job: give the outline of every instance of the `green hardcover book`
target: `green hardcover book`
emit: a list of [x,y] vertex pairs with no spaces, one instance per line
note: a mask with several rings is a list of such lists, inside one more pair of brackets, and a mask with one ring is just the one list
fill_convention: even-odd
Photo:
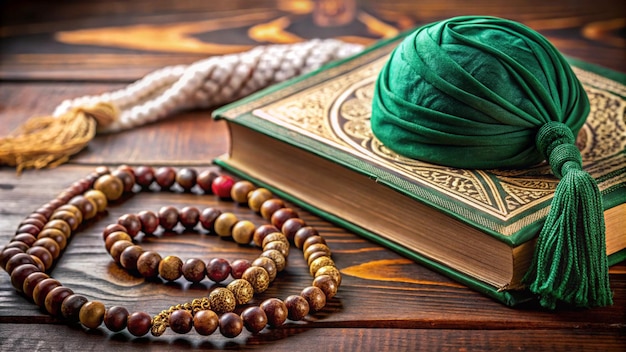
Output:
[[[252,180],[309,211],[391,249],[509,305],[514,305],[529,297],[520,282],[531,261],[536,237],[545,219],[558,180],[552,174],[547,164],[521,170],[478,170],[449,168],[405,158],[386,148],[372,134],[369,122],[373,90],[378,73],[402,37],[377,44],[352,58],[325,67],[315,72],[272,87],[215,111],[214,118],[226,120],[231,134],[230,152],[214,162],[234,173]],[[588,93],[591,104],[591,113],[577,140],[583,156],[585,169],[597,180],[604,198],[607,248],[610,266],[626,259],[626,75],[572,60],[571,64]]]

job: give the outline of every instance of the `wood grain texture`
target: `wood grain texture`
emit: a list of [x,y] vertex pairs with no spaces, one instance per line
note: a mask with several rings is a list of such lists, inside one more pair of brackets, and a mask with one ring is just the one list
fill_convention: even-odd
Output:
[[[329,28],[312,23],[313,1],[251,1],[203,2],[187,0],[75,1],[56,2],[27,0],[2,2],[0,32],[0,135],[5,135],[31,116],[51,113],[63,99],[115,90],[151,71],[166,65],[190,63],[215,53],[202,50],[173,50],[165,46],[130,47],[119,44],[88,42],[100,35],[143,25],[166,34],[175,32],[214,45],[211,49],[260,44],[249,36],[248,29],[261,25],[290,34],[267,39],[277,41],[293,37],[338,37],[368,44],[393,29],[401,30],[438,19],[470,13],[490,14],[519,20],[542,32],[564,53],[626,73],[624,37],[624,3],[611,1],[510,1],[505,6],[489,1],[359,1],[353,24]],[[412,262],[395,253],[297,208],[302,218],[322,232],[329,242],[336,262],[344,276],[339,294],[320,312],[302,321],[252,335],[246,332],[232,340],[216,334],[205,338],[192,333],[183,336],[168,332],[163,338],[132,338],[127,332],[112,334],[103,327],[91,331],[67,325],[47,315],[13,289],[6,273],[0,273],[0,350],[172,350],[248,349],[286,351],[349,351],[480,350],[620,351],[626,343],[626,263],[612,267],[610,272],[615,304],[611,307],[587,310],[565,309],[550,313],[532,304],[510,309],[445,277]],[[213,168],[210,160],[228,150],[229,137],[224,124],[210,120],[210,110],[182,112],[174,117],[126,132],[99,136],[68,164],[50,170],[28,171],[18,177],[10,168],[0,167],[0,248],[8,243],[21,219],[99,165],[167,165]],[[123,305],[132,311],[142,310],[154,314],[170,305],[205,295],[212,286],[207,280],[195,286],[180,280],[171,285],[146,281],[125,272],[112,262],[101,241],[101,230],[123,214],[145,209],[156,211],[163,205],[217,207],[259,224],[264,221],[244,208],[208,196],[170,192],[162,193],[142,193],[112,205],[107,212],[80,228],[51,274],[76,292],[108,305]],[[259,251],[204,234],[188,233],[148,241],[144,247],[187,258],[254,258]],[[296,294],[311,282],[299,250],[293,249],[288,266],[268,291],[253,299],[256,304],[266,298]],[[224,25],[224,19],[234,19],[237,25]],[[197,32],[217,23],[219,28]]]

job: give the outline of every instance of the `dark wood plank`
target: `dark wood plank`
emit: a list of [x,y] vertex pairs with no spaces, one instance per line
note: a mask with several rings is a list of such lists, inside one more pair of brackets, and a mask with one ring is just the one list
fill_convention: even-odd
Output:
[[[590,332],[585,329],[559,330],[479,330],[464,329],[458,330],[437,329],[351,328],[310,328],[298,326],[263,331],[255,336],[245,332],[236,338],[230,339],[214,334],[207,337],[187,336],[168,334],[157,339],[150,337],[137,339],[124,332],[116,334],[100,331],[85,331],[77,327],[55,326],[54,332],[50,332],[49,327],[41,324],[30,324],[31,330],[24,329],[24,325],[10,325],[0,324],[0,337],[6,350],[55,350],[73,351],[77,350],[110,351],[143,351],[147,348],[162,351],[235,349],[285,351],[433,351],[510,351],[514,350],[529,351],[575,352],[580,351],[622,351],[626,340],[626,336],[623,332],[613,331]],[[38,331],[38,338],[33,338],[32,330]]]

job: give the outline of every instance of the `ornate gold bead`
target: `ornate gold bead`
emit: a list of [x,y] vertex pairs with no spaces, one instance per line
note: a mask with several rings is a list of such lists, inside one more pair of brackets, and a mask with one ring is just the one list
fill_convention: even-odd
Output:
[[285,257],[277,250],[273,249],[269,249],[271,250],[264,251],[261,255],[262,257],[266,257],[270,259],[275,263],[277,271],[280,272],[284,270],[286,266],[287,262]]
[[236,306],[236,300],[235,296],[228,288],[218,287],[212,291],[209,295],[210,306],[212,307],[212,310],[219,314],[228,312],[232,312]]
[[331,258],[327,256],[323,256],[316,259],[311,263],[309,267],[311,276],[312,275],[313,277],[319,269],[326,266],[335,266],[334,262]]
[[261,293],[268,289],[270,283],[270,279],[269,275],[265,269],[261,267],[256,266],[252,266],[245,270],[241,278],[245,280],[251,284],[253,288],[255,293]]
[[339,270],[334,266],[326,266],[322,267],[316,271],[314,276],[317,277],[323,275],[328,275],[337,283],[337,287],[339,287],[341,283],[341,274]]

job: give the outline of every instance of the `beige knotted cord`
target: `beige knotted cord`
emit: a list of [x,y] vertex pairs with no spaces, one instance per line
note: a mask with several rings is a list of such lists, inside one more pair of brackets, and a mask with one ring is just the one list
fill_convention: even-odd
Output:
[[315,39],[299,43],[284,45],[269,45],[256,47],[247,52],[212,57],[187,65],[168,66],[151,73],[122,89],[93,96],[85,96],[63,101],[50,116],[32,118],[10,135],[0,139],[0,165],[16,166],[18,174],[27,168],[57,167],[85,147],[97,133],[114,132],[132,128],[168,117],[181,110],[213,107],[228,103],[271,85],[317,69],[327,63],[355,54],[364,48],[360,45],[347,43],[332,39]]
[[115,107],[108,103],[102,102],[90,107],[82,108],[74,108],[59,117],[43,116],[31,118],[8,136],[0,139],[0,164],[14,166],[19,174],[26,168],[32,168],[55,167],[67,161],[70,157],[84,148],[95,136],[97,125],[106,126],[114,122],[119,114]]

